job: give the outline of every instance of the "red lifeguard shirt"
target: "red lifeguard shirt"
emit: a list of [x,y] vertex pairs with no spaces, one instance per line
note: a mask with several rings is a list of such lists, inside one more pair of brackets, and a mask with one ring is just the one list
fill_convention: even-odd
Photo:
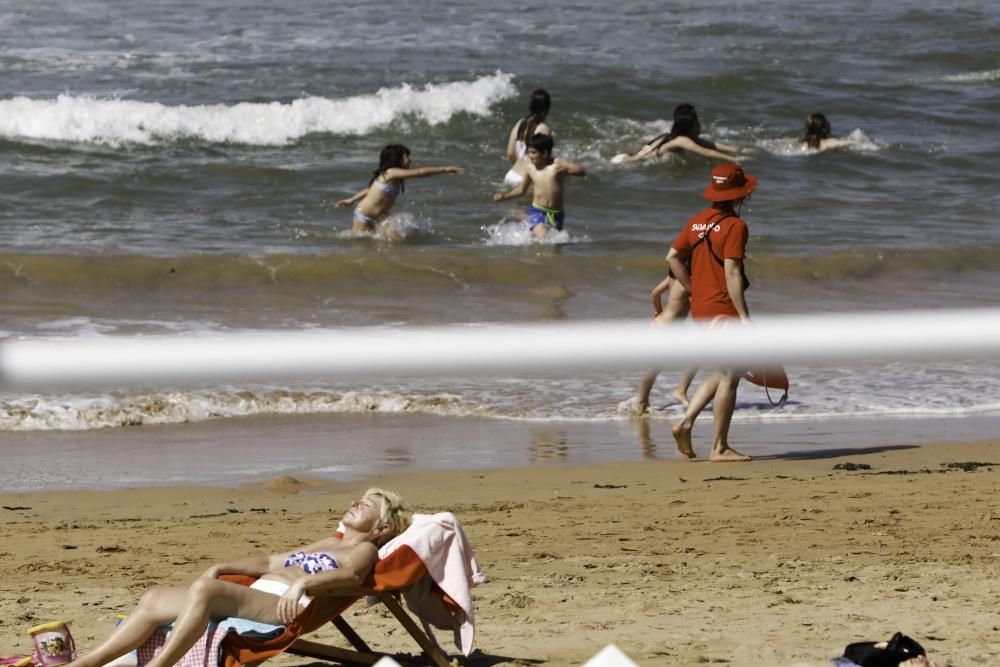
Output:
[[[672,247],[683,255],[690,252],[691,294],[691,314],[694,319],[710,319],[720,315],[735,317],[740,317],[727,289],[724,267],[713,257],[712,252],[721,260],[730,259],[743,260],[748,239],[748,226],[734,214],[721,211],[715,208],[709,208],[699,213],[688,222],[673,242]],[[709,234],[708,241],[698,242],[707,229]]]

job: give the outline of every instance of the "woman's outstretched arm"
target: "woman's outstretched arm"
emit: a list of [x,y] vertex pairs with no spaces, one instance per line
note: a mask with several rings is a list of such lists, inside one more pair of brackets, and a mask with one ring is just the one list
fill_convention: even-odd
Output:
[[446,173],[454,173],[459,174],[464,172],[464,168],[450,165],[449,166],[431,167],[422,167],[410,169],[398,168],[391,168],[385,171],[382,179],[386,181],[404,180],[412,178],[419,178]]
[[[677,137],[663,146],[675,149],[682,149],[710,159],[715,159],[736,162],[740,162],[750,159],[748,156],[725,153],[703,145],[702,144],[687,137]],[[710,142],[704,142],[712,146],[716,146]]]

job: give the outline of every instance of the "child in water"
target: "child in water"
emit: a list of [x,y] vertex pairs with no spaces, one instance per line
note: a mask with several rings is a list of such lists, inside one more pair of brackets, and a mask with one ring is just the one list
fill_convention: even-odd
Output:
[[[666,325],[673,321],[686,319],[690,311],[690,295],[680,282],[668,273],[667,277],[652,290],[652,298],[654,309],[653,323],[657,325]],[[639,415],[647,414],[650,409],[650,394],[660,371],[654,368],[647,371],[641,383],[639,392],[635,399],[636,409]],[[697,369],[689,369],[684,372],[678,385],[672,394],[673,398],[686,408],[689,402],[687,395]],[[663,293],[668,294],[668,306],[664,308],[662,302]]]
[[345,207],[358,204],[354,211],[353,223],[352,227],[355,232],[373,232],[388,216],[397,199],[405,190],[404,181],[409,178],[417,178],[446,173],[463,173],[462,169],[455,166],[410,168],[411,162],[411,154],[409,149],[402,145],[395,144],[386,146],[380,153],[379,164],[372,177],[368,186],[351,197],[336,202],[336,207]]
[[528,163],[521,183],[506,193],[498,193],[493,197],[496,203],[523,195],[531,185],[533,189],[532,203],[528,208],[528,224],[537,241],[543,239],[550,229],[561,231],[563,227],[565,214],[564,210],[563,181],[565,176],[586,176],[583,166],[560,158],[554,158],[552,154],[554,143],[551,136],[536,133],[527,140]]

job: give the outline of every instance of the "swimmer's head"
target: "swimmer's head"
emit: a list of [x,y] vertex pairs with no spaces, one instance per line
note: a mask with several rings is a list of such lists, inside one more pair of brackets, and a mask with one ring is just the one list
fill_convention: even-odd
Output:
[[670,132],[671,136],[685,136],[693,138],[699,135],[701,128],[700,123],[695,109],[692,105],[684,103],[677,106],[673,112],[673,124]]
[[549,93],[543,89],[536,89],[531,95],[529,102],[529,113],[540,120],[546,116],[551,107],[551,99]]
[[384,147],[380,153],[379,162],[379,169],[380,173],[390,168],[404,168],[409,161],[410,157],[410,151],[406,146],[399,144],[395,144]]
[[812,113],[806,117],[805,124],[805,134],[802,141],[812,148],[819,148],[823,139],[827,139],[831,136],[832,130],[831,125],[823,113]]
[[529,101],[529,115],[520,120],[518,129],[517,140],[526,142],[531,136],[535,134],[538,127],[544,120],[551,106],[551,99],[547,91],[542,89],[538,89],[533,92]]
[[369,182],[369,186],[380,176],[382,176],[389,168],[408,168],[410,164],[410,151],[406,146],[399,144],[386,145],[381,151],[379,158],[379,166],[374,172]]
[[551,136],[539,133],[537,133],[528,138],[526,144],[529,158],[536,168],[542,168],[550,160],[552,151],[554,146],[554,141]]

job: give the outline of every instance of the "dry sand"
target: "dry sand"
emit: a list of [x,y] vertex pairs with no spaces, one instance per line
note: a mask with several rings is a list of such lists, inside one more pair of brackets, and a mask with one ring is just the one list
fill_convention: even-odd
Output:
[[[47,620],[70,619],[78,645],[86,650],[111,629],[117,612],[127,611],[146,587],[184,584],[214,561],[234,559],[248,552],[285,550],[331,532],[347,502],[371,483],[399,490],[418,511],[451,510],[461,518],[490,581],[476,590],[478,664],[579,665],[608,643],[615,643],[640,665],[782,665],[834,656],[847,642],[886,637],[898,629],[920,640],[941,665],[1000,665],[1000,466],[945,467],[948,463],[1000,462],[1000,442],[887,449],[799,459],[776,457],[748,464],[717,464],[671,461],[394,475],[347,485],[278,479],[267,485],[230,489],[178,487],[116,491],[1,495],[0,651],[4,656],[28,650],[27,627]],[[377,647],[409,651],[414,647],[382,610],[356,605],[349,613],[362,635]],[[833,469],[846,461],[871,465],[865,472]],[[272,664],[304,664],[307,660],[283,655]]]

